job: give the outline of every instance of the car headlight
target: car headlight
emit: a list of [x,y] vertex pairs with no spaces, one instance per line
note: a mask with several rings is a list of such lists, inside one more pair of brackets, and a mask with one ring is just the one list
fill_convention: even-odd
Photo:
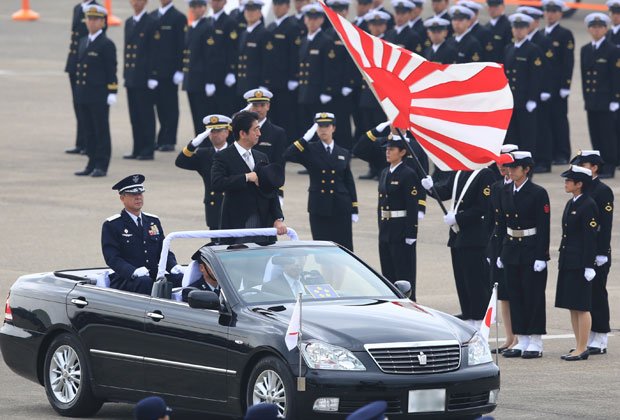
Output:
[[347,370],[362,371],[366,370],[364,366],[349,350],[323,342],[318,341],[302,342],[302,354],[307,365],[313,369],[336,370]]
[[470,366],[482,364],[492,362],[492,356],[490,352],[489,347],[485,340],[478,334],[475,334],[468,344],[468,363]]

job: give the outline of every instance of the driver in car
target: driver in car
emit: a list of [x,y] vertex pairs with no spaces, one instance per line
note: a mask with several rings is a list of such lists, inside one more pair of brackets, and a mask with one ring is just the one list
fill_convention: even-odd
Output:
[[188,288],[183,290],[182,299],[186,303],[188,300],[189,292],[195,289],[206,291],[211,291],[215,293],[219,296],[220,292],[220,287],[213,270],[210,265],[202,260],[200,250],[192,255],[192,260],[196,261],[201,274],[200,278],[189,285]]

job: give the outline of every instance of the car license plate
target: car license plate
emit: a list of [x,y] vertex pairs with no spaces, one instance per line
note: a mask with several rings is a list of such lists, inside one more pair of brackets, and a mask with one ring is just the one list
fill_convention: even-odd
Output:
[[413,390],[409,391],[408,410],[409,413],[431,412],[445,411],[446,391],[445,389],[428,389],[426,390]]

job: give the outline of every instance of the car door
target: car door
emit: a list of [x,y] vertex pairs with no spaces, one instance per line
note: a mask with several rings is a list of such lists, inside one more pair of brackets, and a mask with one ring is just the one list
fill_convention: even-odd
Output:
[[103,288],[87,284],[77,284],[67,297],[67,314],[73,327],[78,333],[90,357],[92,374],[96,385],[124,389],[142,390],[144,386],[143,346],[145,313],[150,296],[107,288]]
[[147,334],[145,344],[145,379],[147,390],[153,393],[172,395],[183,399],[183,405],[189,408],[199,408],[203,409],[220,405],[227,400],[227,386],[229,377],[237,372],[228,368],[228,331],[231,317],[216,310],[192,309],[187,303],[153,297],[149,303],[145,325]]

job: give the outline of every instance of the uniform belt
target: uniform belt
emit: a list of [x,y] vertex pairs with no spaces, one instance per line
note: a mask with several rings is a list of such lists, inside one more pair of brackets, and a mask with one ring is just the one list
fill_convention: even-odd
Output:
[[406,210],[402,210],[390,211],[381,210],[381,217],[384,218],[390,219],[391,218],[400,218],[405,217],[407,216],[407,212]]
[[507,228],[507,234],[512,237],[517,238],[519,238],[531,236],[535,235],[537,233],[537,229],[535,228],[526,229],[520,230],[514,230],[510,228]]

